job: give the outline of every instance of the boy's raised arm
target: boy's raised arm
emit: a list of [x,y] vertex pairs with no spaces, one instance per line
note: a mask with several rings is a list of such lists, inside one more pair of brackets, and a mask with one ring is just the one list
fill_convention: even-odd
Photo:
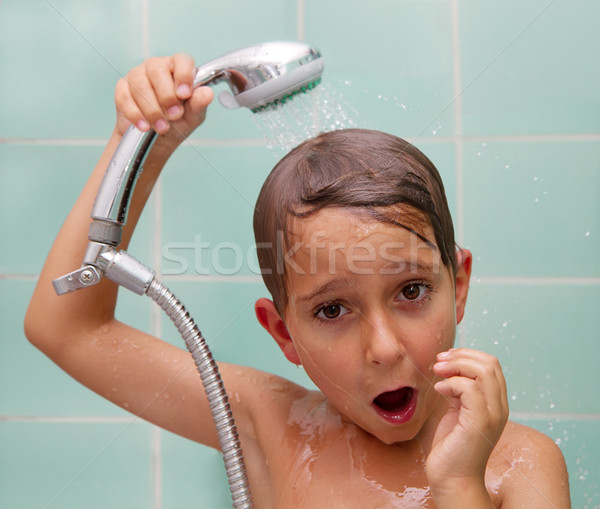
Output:
[[[94,391],[128,410],[177,433],[212,446],[218,446],[212,425],[198,426],[199,421],[210,423],[210,415],[202,388],[195,390],[200,381],[190,357],[186,352],[115,320],[114,315],[118,286],[106,279],[92,287],[61,296],[55,296],[52,280],[80,267],[88,243],[87,236],[91,209],[103,175],[124,132],[131,122],[144,131],[152,127],[160,134],[146,161],[132,200],[120,248],[126,248],[142,210],[163,167],[172,152],[204,119],[206,108],[212,99],[212,90],[205,88],[191,90],[193,59],[182,54],[169,57],[150,59],[119,81],[116,90],[117,123],[108,144],[90,178],[58,234],[42,270],[25,318],[25,332],[29,340],[69,374]],[[183,397],[169,397],[192,392],[197,400],[182,402]],[[194,390],[188,392],[189,384],[194,384]]]

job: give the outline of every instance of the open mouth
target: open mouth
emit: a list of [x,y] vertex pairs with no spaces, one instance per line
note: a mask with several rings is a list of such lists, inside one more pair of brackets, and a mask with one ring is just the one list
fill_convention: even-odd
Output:
[[409,387],[403,387],[393,391],[382,393],[373,400],[373,405],[378,414],[388,421],[397,424],[408,421],[414,413],[416,406],[416,391]]

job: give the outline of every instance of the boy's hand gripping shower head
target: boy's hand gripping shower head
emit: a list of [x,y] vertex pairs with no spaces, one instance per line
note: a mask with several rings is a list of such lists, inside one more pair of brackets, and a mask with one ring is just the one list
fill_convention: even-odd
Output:
[[[126,132],[113,156],[98,192],[92,211],[92,221],[89,231],[89,245],[81,268],[53,281],[57,294],[63,294],[98,283],[102,275],[107,277],[139,294],[143,294],[150,283],[151,275],[145,270],[133,263],[120,270],[114,263],[119,256],[114,249],[120,244],[122,228],[126,221],[127,212],[137,178],[141,172],[142,166],[156,136],[155,131],[141,132],[132,125]],[[194,78],[194,86],[212,85],[225,80],[232,91],[221,91],[219,101],[228,108],[246,107],[257,112],[270,106],[283,104],[295,95],[310,90],[320,82],[324,66],[323,59],[318,51],[305,44],[292,42],[272,42],[245,48],[232,52],[196,68]]]
[[[237,509],[251,509],[252,502],[239,439],[225,390],[216,364],[198,328],[185,308],[168,289],[155,279],[154,272],[124,251],[117,251],[134,187],[142,166],[156,136],[154,131],[143,133],[131,125],[124,135],[107,169],[94,203],[88,236],[89,244],[81,268],[53,281],[56,293],[60,295],[96,284],[103,276],[141,295],[146,294],[158,303],[176,325],[194,359],[204,386],[211,411],[217,430],[233,501],[233,507]],[[233,93],[225,91],[219,95],[220,103],[229,108],[246,107],[255,112],[273,105],[283,104],[297,93],[308,91],[320,82],[324,64],[318,51],[304,44],[283,42],[274,42],[246,48],[233,52],[195,69],[194,86],[210,85],[225,80]]]

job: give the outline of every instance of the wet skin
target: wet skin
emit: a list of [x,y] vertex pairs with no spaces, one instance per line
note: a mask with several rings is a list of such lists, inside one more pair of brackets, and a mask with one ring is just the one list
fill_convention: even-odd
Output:
[[[302,364],[308,375],[343,416],[386,444],[410,440],[435,427],[437,422],[433,410],[444,402],[432,386],[438,379],[431,370],[437,354],[450,348],[454,342],[456,319],[453,280],[448,269],[441,263],[439,251],[408,230],[339,209],[327,209],[293,225],[294,239],[304,242],[293,258],[295,265],[289,274],[289,300],[285,319],[293,343],[286,346],[289,360]],[[373,402],[380,394],[409,387],[412,403],[398,409],[405,412],[384,412]],[[425,226],[420,233],[428,239],[434,239],[432,228]],[[394,414],[400,414],[403,422],[394,422]]]
[[[456,321],[454,282],[449,270],[442,264],[438,249],[408,230],[339,209],[328,209],[292,224],[292,256],[288,261],[288,304],[285,314],[285,331],[271,331],[289,361],[302,366],[323,394],[305,393],[291,403],[284,436],[287,480],[281,483],[277,506],[283,507],[306,507],[327,506],[326,500],[339,505],[347,496],[349,507],[390,507],[390,503],[404,506],[433,507],[424,467],[437,425],[447,409],[447,401],[433,387],[438,378],[432,369],[437,353],[450,349],[454,341]],[[381,395],[401,389],[400,397],[388,396],[384,410],[376,401]],[[427,239],[434,239],[431,227],[419,227],[419,233]],[[324,476],[329,481],[323,485],[318,480]]]

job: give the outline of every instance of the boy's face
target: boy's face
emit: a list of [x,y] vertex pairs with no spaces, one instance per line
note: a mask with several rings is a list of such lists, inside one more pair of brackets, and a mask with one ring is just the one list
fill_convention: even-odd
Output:
[[[453,347],[456,321],[454,281],[448,269],[442,264],[439,251],[433,243],[424,241],[413,231],[340,208],[325,208],[305,219],[293,221],[292,247],[288,254],[288,304],[284,316],[291,341],[284,350],[289,360],[303,365],[308,375],[343,415],[385,443],[393,443],[414,438],[428,421],[440,397],[432,386],[437,380],[431,369],[438,353]],[[435,240],[431,226],[404,223],[430,241]]]

